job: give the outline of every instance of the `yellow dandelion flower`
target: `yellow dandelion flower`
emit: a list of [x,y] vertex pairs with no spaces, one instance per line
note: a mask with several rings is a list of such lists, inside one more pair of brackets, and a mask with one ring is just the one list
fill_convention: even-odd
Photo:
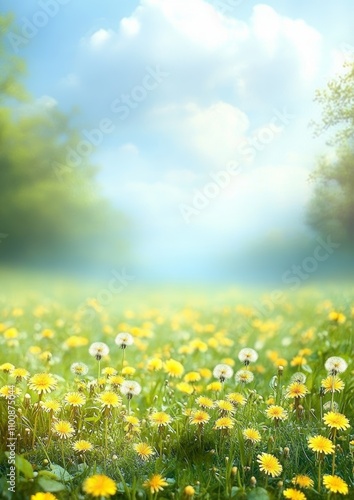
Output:
[[188,373],[184,376],[184,381],[188,383],[192,382],[197,382],[201,380],[201,375],[199,372],[193,371]]
[[326,413],[323,418],[325,425],[333,429],[342,430],[344,430],[350,427],[349,421],[346,416],[340,413],[335,412],[331,411],[331,412]]
[[84,453],[93,449],[93,445],[89,441],[83,440],[79,440],[75,442],[74,442],[72,448],[73,446],[74,451],[81,452],[79,453]]
[[222,390],[222,383],[219,381],[214,381],[207,385],[207,390],[214,392],[218,392]]
[[184,495],[188,498],[189,497],[193,497],[194,493],[195,495],[195,490],[191,485],[187,485],[184,489],[183,491]]
[[200,396],[196,399],[196,403],[201,407],[210,409],[214,407],[214,403],[212,399],[209,398],[204,396]]
[[21,394],[21,390],[18,388],[11,385],[6,385],[0,388],[0,396],[5,398],[6,399],[12,399],[14,395],[15,397],[19,396]]
[[176,385],[176,387],[178,390],[182,392],[190,395],[193,394],[194,390],[193,386],[192,386],[186,382],[180,382],[180,383]]
[[149,417],[152,424],[159,427],[167,426],[172,420],[171,416],[168,414],[164,412],[156,412],[152,414]]
[[13,364],[7,362],[0,365],[0,371],[3,371],[5,373],[9,373],[16,368],[15,367]]
[[288,488],[283,491],[283,493],[284,497],[290,500],[306,500],[306,497],[304,493],[299,490],[292,488]]
[[229,413],[232,414],[235,412],[235,408],[233,404],[230,401],[226,400],[218,400],[217,402],[216,400],[216,405],[221,411],[222,415],[223,414]]
[[271,475],[272,477],[276,477],[280,475],[282,471],[282,466],[278,460],[274,455],[266,453],[263,453],[257,456],[257,460],[259,464],[259,467],[261,471],[268,475]]
[[46,401],[42,401],[40,402],[40,406],[44,411],[48,412],[57,413],[61,408],[62,407],[60,402],[56,400],[48,400]]
[[291,366],[296,367],[300,367],[306,364],[307,362],[306,358],[300,355],[296,355],[291,361]]
[[277,358],[274,363],[274,364],[276,368],[281,367],[279,366],[286,367],[288,365],[288,361],[284,358]]
[[333,393],[337,392],[341,392],[344,389],[345,385],[343,381],[341,380],[339,376],[335,375],[336,376],[330,375],[321,381],[321,387],[325,388],[325,393],[331,392]]
[[295,382],[288,386],[286,393],[286,397],[289,398],[301,398],[305,397],[305,395],[309,393],[309,390],[303,383]]
[[69,337],[68,337],[65,342],[65,345],[69,348],[79,347],[88,345],[89,341],[88,338],[87,338],[83,336],[74,335]]
[[136,371],[137,370],[133,367],[131,366],[127,366],[122,369],[122,375],[128,375],[126,376],[134,375]]
[[163,363],[161,359],[157,358],[153,358],[149,360],[147,364],[147,369],[150,371],[158,371],[162,369],[163,365]]
[[318,453],[325,454],[330,454],[334,453],[335,449],[334,445],[331,440],[321,435],[318,435],[308,438],[308,445],[311,450]]
[[86,493],[95,497],[101,497],[105,498],[116,494],[117,489],[116,484],[112,479],[105,475],[98,474],[87,478],[83,484],[83,491]]
[[339,493],[345,495],[347,495],[349,491],[347,483],[341,478],[339,476],[333,475],[324,475],[323,478],[323,483],[326,489],[331,492],[334,493]]
[[245,439],[253,444],[255,444],[261,441],[261,435],[259,431],[253,428],[245,428],[242,433]]
[[210,379],[212,375],[212,371],[210,369],[206,368],[201,368],[200,367],[199,372],[202,378],[206,379]]
[[57,497],[51,493],[47,492],[38,492],[38,493],[31,495],[30,500],[57,500]]
[[164,478],[159,474],[154,474],[150,479],[146,480],[143,484],[145,488],[149,489],[152,494],[158,493],[158,492],[163,490],[165,486],[168,486],[168,484],[165,478]]
[[70,406],[75,407],[79,407],[83,406],[86,402],[86,398],[82,393],[78,392],[70,392],[65,395],[64,399]]
[[112,386],[116,388],[118,388],[121,386],[125,379],[120,375],[113,375],[108,378],[108,383]]
[[239,405],[239,406],[243,406],[245,405],[247,401],[245,397],[240,393],[239,392],[235,392],[227,395],[226,394],[226,399],[232,403],[236,406]]
[[266,416],[271,419],[273,420],[282,421],[287,419],[288,415],[286,411],[283,407],[276,405],[271,405],[266,411]]
[[54,333],[53,330],[49,329],[44,329],[41,333],[41,337],[44,338],[48,338],[50,339],[54,337]]
[[15,368],[10,372],[10,376],[13,378],[15,378],[17,382],[19,382],[23,379],[27,379],[28,378],[30,374],[26,369],[22,368]]
[[292,483],[296,486],[300,487],[301,488],[311,488],[314,486],[314,482],[309,476],[301,474],[298,475],[297,475],[292,479]]
[[116,375],[117,374],[117,370],[113,367],[106,367],[102,370],[102,374],[107,376],[107,377]]
[[109,391],[104,391],[106,392],[102,392],[97,398],[97,401],[100,403],[103,408],[111,408],[118,407],[121,403],[121,399],[115,392]]
[[144,442],[139,442],[141,443],[134,444],[133,448],[141,459],[145,461],[147,461],[154,453],[154,452],[152,448],[149,444]]
[[39,394],[52,392],[56,388],[57,384],[57,380],[54,376],[49,373],[39,373],[31,377],[29,381],[29,388],[33,390]]
[[57,436],[61,438],[62,439],[66,439],[72,437],[74,434],[74,429],[70,422],[62,420],[58,420],[60,421],[54,423],[53,425],[53,429]]
[[220,430],[218,429],[232,429],[234,426],[234,422],[232,418],[228,417],[222,417],[218,419],[217,419],[215,423],[214,429]]
[[201,426],[206,424],[210,419],[210,415],[205,411],[201,410],[196,410],[198,411],[193,412],[190,417],[190,422],[192,425],[196,425]]
[[174,359],[170,359],[166,361],[164,366],[165,368],[166,374],[167,372],[169,376],[178,378],[182,376],[184,372],[184,368],[182,364]]
[[6,340],[7,339],[14,339],[18,337],[18,330],[16,328],[12,327],[12,328],[7,329],[3,334]]

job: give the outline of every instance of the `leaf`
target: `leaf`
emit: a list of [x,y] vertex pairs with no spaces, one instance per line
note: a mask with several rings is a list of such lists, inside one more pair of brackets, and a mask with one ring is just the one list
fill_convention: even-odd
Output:
[[268,493],[264,488],[258,487],[253,489],[247,494],[247,500],[270,500],[270,497]]
[[[32,479],[34,476],[32,465],[22,456],[20,455],[16,455],[15,458],[15,465],[16,469],[24,475],[26,479]],[[4,454],[8,457],[9,457],[9,451]]]
[[44,490],[48,492],[57,492],[62,491],[66,489],[65,485],[57,481],[52,479],[48,479],[44,477],[40,477],[38,480],[38,485]]
[[72,476],[63,468],[60,466],[56,464],[52,464],[50,465],[51,469],[57,478],[62,481],[67,482],[72,480]]

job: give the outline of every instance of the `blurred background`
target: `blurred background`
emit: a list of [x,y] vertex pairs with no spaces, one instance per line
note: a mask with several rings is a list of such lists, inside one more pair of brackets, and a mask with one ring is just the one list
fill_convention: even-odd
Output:
[[294,290],[304,282],[351,277],[354,272],[354,146],[353,139],[354,101],[354,37],[350,20],[354,7],[344,0],[313,1],[270,1],[259,3],[249,0],[127,0],[123,2],[70,0],[48,0],[17,2],[2,0],[0,51],[0,257],[2,273],[37,273],[107,280],[115,269],[122,283],[149,284],[264,284]]

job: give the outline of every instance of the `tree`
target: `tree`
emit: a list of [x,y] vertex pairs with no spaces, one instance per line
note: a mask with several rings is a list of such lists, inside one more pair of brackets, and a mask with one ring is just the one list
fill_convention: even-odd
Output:
[[307,218],[309,225],[325,237],[331,236],[336,241],[342,245],[342,249],[354,249],[354,62],[345,64],[345,72],[328,83],[327,88],[317,91],[315,100],[322,106],[322,121],[314,126],[317,135],[332,131],[327,144],[331,147],[329,154],[323,156],[312,174],[311,179],[315,185],[314,193],[308,207]]
[[[0,53],[5,65],[5,70],[0,77],[0,181],[0,234],[7,237],[0,246],[0,257],[3,261],[21,263],[81,266],[107,261],[111,263],[118,261],[123,252],[122,232],[126,227],[124,216],[112,208],[101,195],[96,180],[97,169],[89,161],[89,157],[76,154],[77,162],[71,161],[69,153],[75,151],[80,140],[80,134],[71,124],[72,117],[61,113],[56,106],[39,106],[29,99],[24,103],[14,105],[13,100],[18,100],[27,94],[18,82],[24,65],[16,58],[7,55],[0,37]],[[0,18],[3,36],[9,21]]]

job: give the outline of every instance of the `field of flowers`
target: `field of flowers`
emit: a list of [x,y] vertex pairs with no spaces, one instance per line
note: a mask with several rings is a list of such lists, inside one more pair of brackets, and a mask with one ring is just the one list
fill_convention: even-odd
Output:
[[348,289],[337,292],[315,289],[303,289],[295,295],[275,301],[271,296],[239,291],[200,293],[131,293],[117,297],[104,307],[95,299],[67,296],[64,291],[50,296],[30,291],[21,297],[7,296],[3,289],[0,304],[0,402],[1,422],[0,489],[2,498],[42,500],[106,498],[147,499],[164,498],[187,499],[317,499],[354,498],[354,433],[352,429],[354,412],[353,351],[354,292]]

